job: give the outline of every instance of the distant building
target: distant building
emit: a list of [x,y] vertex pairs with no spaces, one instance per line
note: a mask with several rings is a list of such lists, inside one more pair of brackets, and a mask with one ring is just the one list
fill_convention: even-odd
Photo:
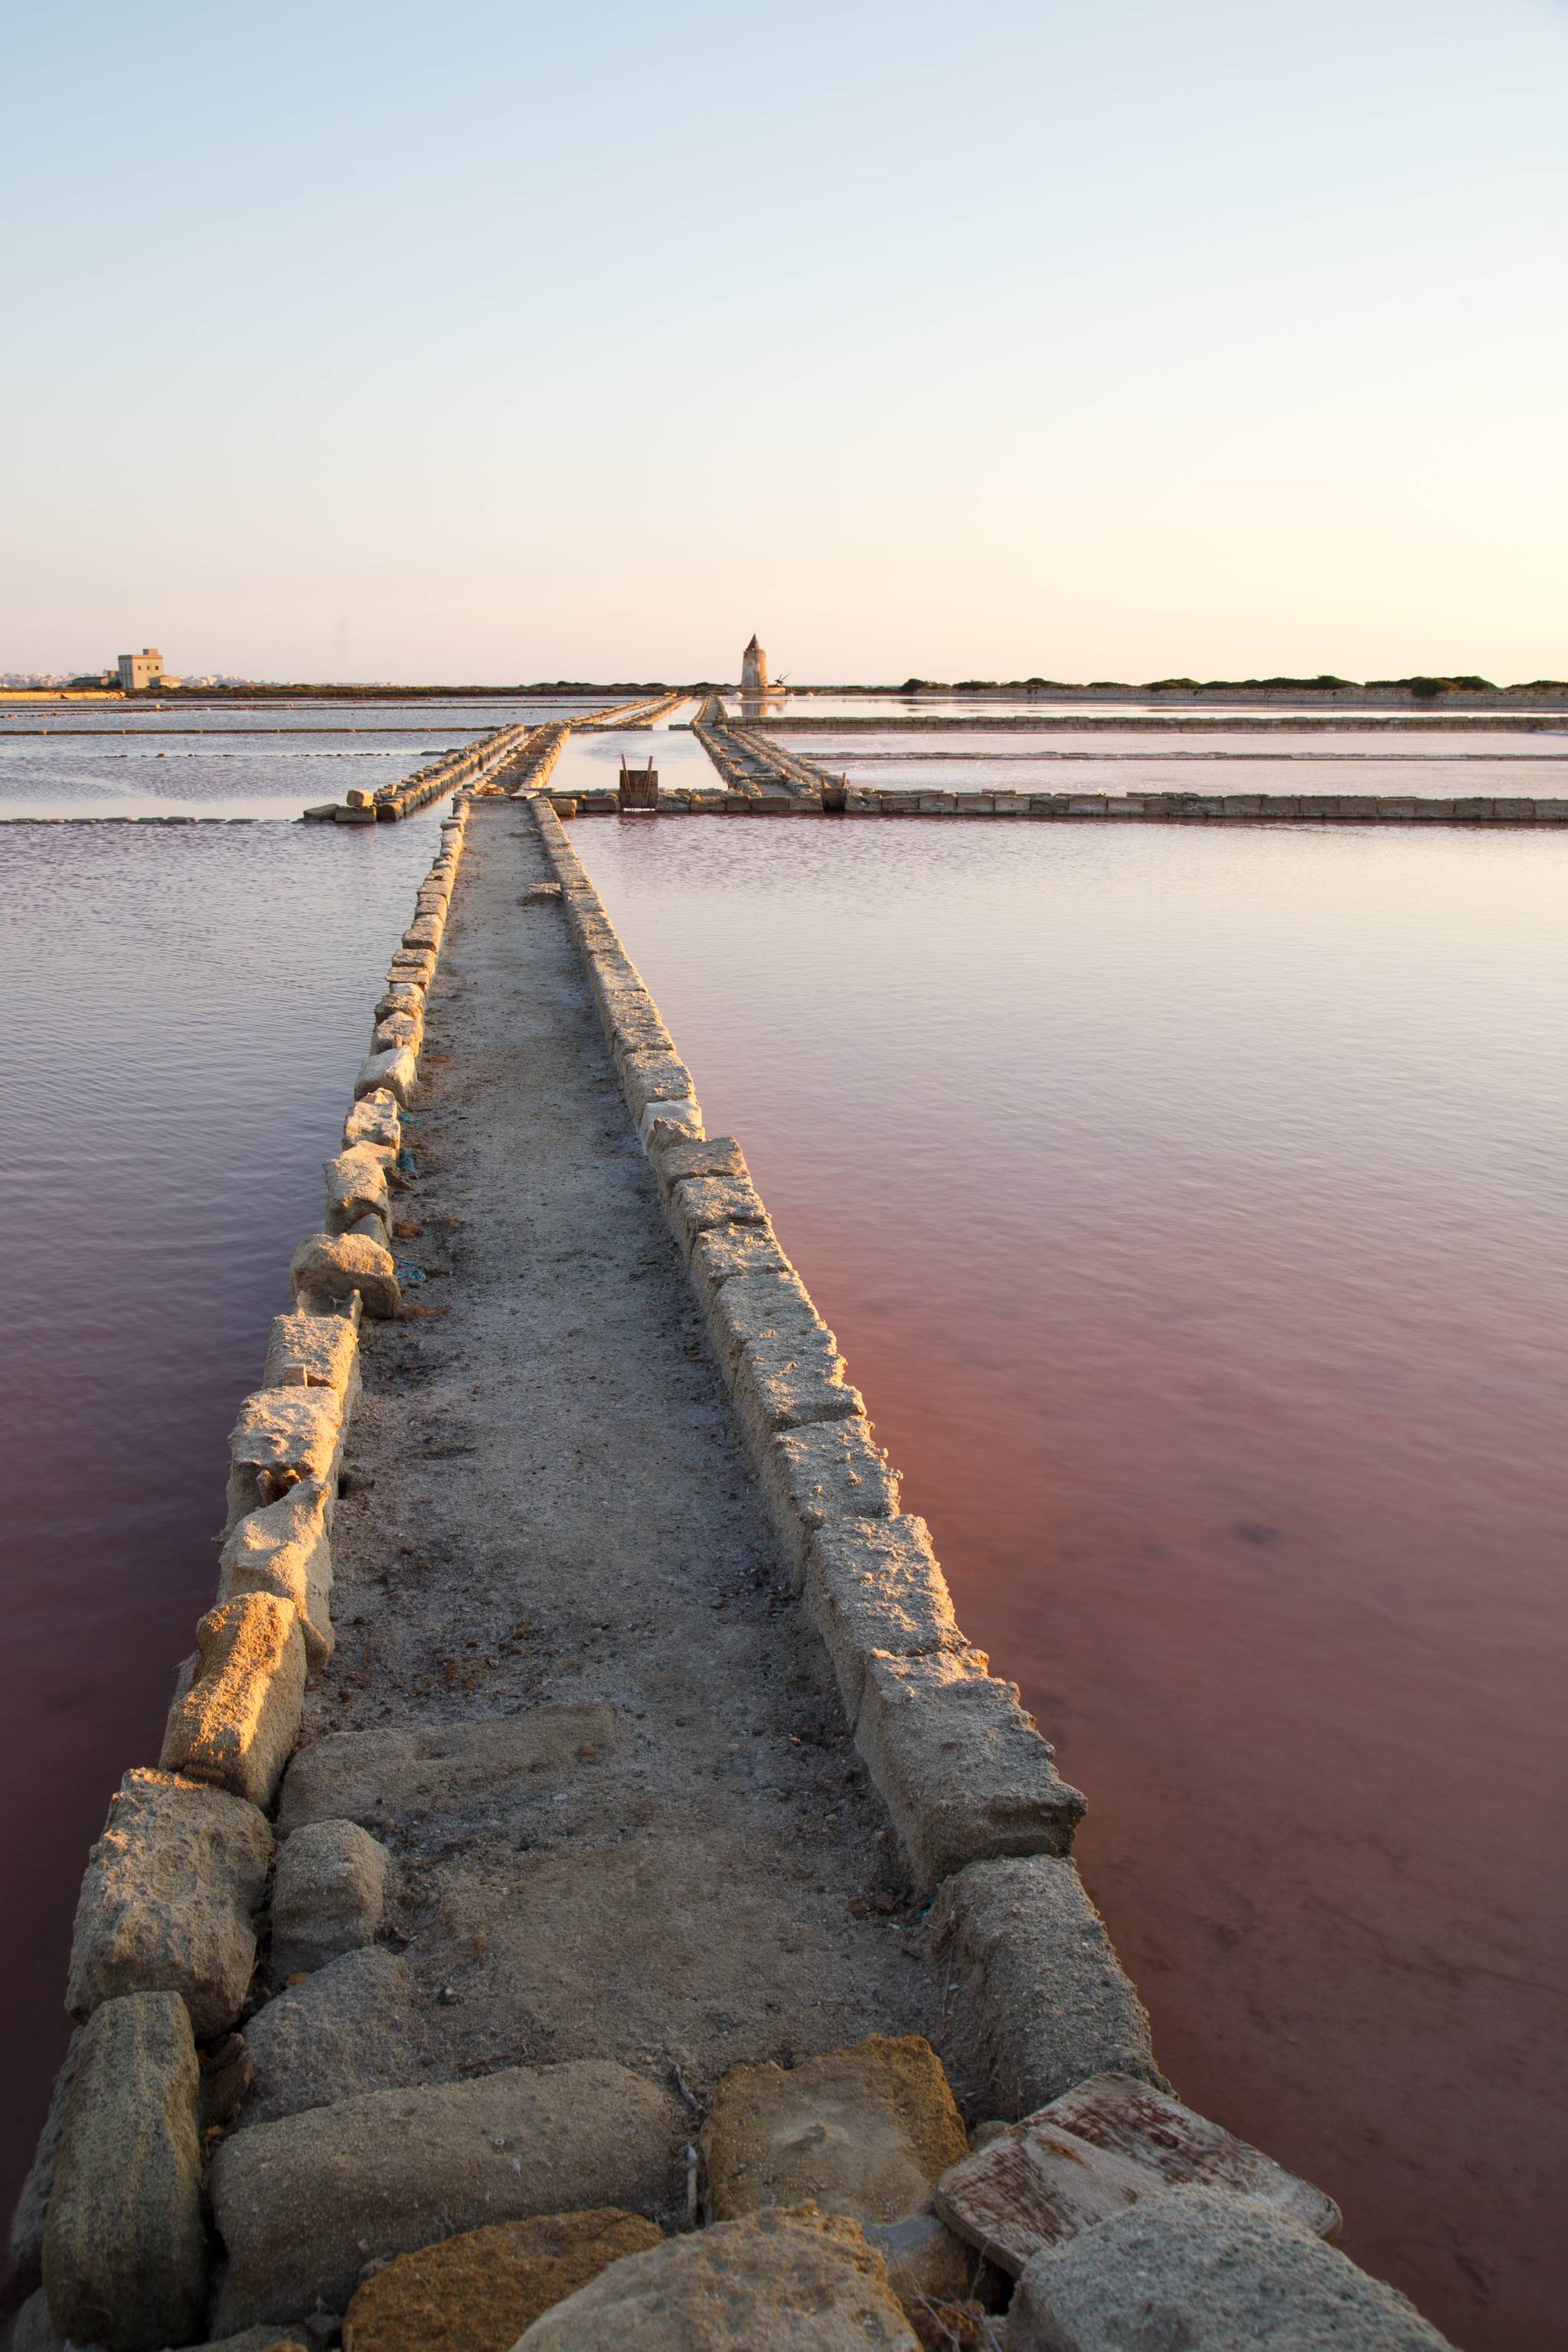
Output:
[[769,683],[766,656],[754,633],[742,655],[742,695],[765,695],[769,689]]
[[154,648],[143,648],[141,654],[122,654],[118,658],[119,679],[121,689],[126,692],[137,692],[157,687],[163,682],[163,669],[161,654]]

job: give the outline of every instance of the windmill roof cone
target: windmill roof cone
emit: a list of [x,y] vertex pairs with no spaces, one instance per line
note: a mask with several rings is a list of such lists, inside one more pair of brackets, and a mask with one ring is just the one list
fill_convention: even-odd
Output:
[[768,691],[767,656],[754,632],[742,655],[742,688],[743,694],[760,694]]

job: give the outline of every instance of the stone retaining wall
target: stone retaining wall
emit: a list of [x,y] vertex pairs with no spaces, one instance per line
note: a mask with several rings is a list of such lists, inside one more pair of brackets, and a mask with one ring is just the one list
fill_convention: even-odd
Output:
[[233,1430],[218,1589],[180,1671],[156,1766],[128,1771],[87,1865],[73,1932],[67,2001],[77,2028],[11,2230],[14,2284],[34,2295],[18,2318],[15,2343],[151,2347],[191,2343],[205,2333],[209,2259],[205,2172],[210,2137],[243,2097],[249,2069],[235,2033],[269,1917],[278,1952],[342,1949],[374,1939],[386,1855],[353,1823],[327,1824],[346,1850],[317,1853],[297,1837],[280,1864],[269,1814],[299,1731],[306,1683],[331,1659],[332,1525],[342,1446],[358,1389],[360,1319],[397,1315],[403,1302],[392,1245],[395,1198],[412,1164],[400,1121],[417,1078],[426,992],[437,965],[468,822],[462,803],[441,824],[441,842],[388,971],[337,1156],[326,1163],[322,1230],[302,1241],[289,1266],[293,1307],[272,1321],[259,1388],[243,1402]]
[[[965,1642],[924,1520],[901,1512],[900,1488],[837,1345],[780,1244],[734,1138],[707,1136],[692,1080],[547,797],[537,795],[532,809],[634,1121],[657,1175],[672,1237],[686,1264],[796,1594],[818,1637],[858,1750],[885,1805],[910,1880],[930,1901],[932,1946],[945,1962],[947,1995],[939,2048],[951,2078],[975,2107],[1003,2120],[1022,2118],[1107,2074],[1167,2090],[1153,2056],[1147,2018],[1077,1874],[1070,1849],[1085,1800],[1056,1773],[1053,1753],[1011,1684],[991,1675],[987,1657]],[[1402,2300],[1335,2256],[1332,2274],[1354,2344],[1437,2347],[1441,2341]],[[1320,2241],[1303,2231],[1298,2243],[1270,2244],[1276,2305],[1305,2308],[1316,2286]],[[1182,2225],[1224,2265],[1238,2200],[1221,2196],[1182,2213]],[[1019,2306],[1019,2347],[1047,2342],[1031,2332],[1027,2300]],[[1209,2342],[1182,2316],[1182,2342]],[[1363,2307],[1379,2324],[1355,2334]]]

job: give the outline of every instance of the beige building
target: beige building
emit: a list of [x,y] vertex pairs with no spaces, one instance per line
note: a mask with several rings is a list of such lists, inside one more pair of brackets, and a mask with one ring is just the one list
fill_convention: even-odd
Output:
[[161,656],[156,648],[145,648],[139,654],[122,654],[118,658],[119,679],[121,689],[126,692],[142,691],[163,683],[163,667]]

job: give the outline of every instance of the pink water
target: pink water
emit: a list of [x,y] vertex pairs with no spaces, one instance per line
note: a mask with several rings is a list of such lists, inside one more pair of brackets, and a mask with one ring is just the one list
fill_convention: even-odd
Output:
[[1345,2207],[1347,2249],[1411,2293],[1467,2352],[1543,2352],[1561,2344],[1568,2252],[1561,2226],[1568,2116],[1563,2071],[1566,1429],[1562,1043],[1568,1009],[1568,839],[1011,828],[581,820],[574,835],[693,1068],[710,1129],[740,1134],[764,1193],[934,1534],[967,1630],[1022,1686],[1090,1803],[1079,1860],[1152,2014],[1163,2063],[1186,2096],[1328,2188]]
[[321,1161],[337,1148],[379,981],[433,847],[437,812],[395,828],[213,824],[173,834],[129,826],[17,825],[5,831],[5,911],[0,976],[7,1014],[5,1147],[0,1171],[7,1239],[7,1339],[0,1365],[8,1463],[0,1559],[5,1634],[0,1654],[0,1882],[6,1893],[6,1932],[0,1943],[0,2206],[8,2217],[68,2032],[63,2001],[71,1920],[85,1855],[125,1769],[155,1760],[174,1671],[215,1588],[228,1427],[260,1372],[268,1318],[288,1303],[287,1260],[321,1217]]

